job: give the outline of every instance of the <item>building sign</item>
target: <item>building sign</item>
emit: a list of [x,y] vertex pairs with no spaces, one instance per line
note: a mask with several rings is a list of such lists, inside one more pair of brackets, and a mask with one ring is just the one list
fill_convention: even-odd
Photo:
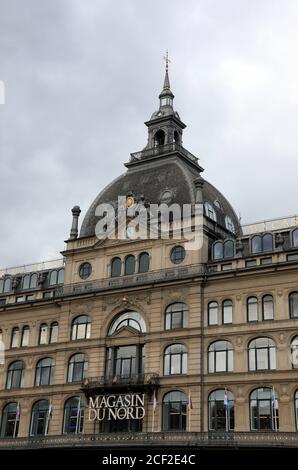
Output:
[[143,419],[145,415],[145,394],[120,394],[118,395],[100,395],[89,398],[89,420],[91,421],[135,419],[136,420]]

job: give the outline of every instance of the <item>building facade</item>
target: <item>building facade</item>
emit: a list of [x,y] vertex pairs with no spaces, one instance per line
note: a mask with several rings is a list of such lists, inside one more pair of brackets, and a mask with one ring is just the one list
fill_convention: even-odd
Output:
[[[154,445],[215,445],[224,439],[239,445],[298,445],[298,239],[297,217],[293,217],[242,227],[232,207],[223,195],[201,176],[203,170],[198,161],[183,145],[183,132],[186,127],[174,107],[167,68],[159,108],[146,123],[148,130],[147,146],[141,151],[134,153],[126,164],[127,171],[100,192],[86,214],[78,232],[80,209],[77,205],[72,209],[73,219],[69,238],[61,260],[0,271],[0,333],[3,351],[0,378],[1,448],[61,447],[70,445],[93,446],[118,445],[135,446],[150,442]],[[122,224],[119,196],[124,197],[126,217],[130,208],[143,207],[149,215],[153,205],[171,205],[192,207],[188,220],[200,234],[200,245],[189,250],[183,233],[179,238],[175,216],[168,220],[169,236],[163,237],[159,218],[154,236],[137,237],[129,216]],[[110,223],[126,234],[121,238],[99,237],[100,230],[109,234]],[[109,203],[115,213],[111,220],[98,214],[97,207]],[[199,225],[194,221],[194,206],[202,209]]]

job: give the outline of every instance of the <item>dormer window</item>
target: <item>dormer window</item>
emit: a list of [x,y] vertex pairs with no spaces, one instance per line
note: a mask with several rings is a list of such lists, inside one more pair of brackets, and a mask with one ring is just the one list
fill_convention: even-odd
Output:
[[226,216],[225,219],[225,223],[226,227],[230,232],[235,233],[235,226],[232,220],[229,216]]
[[217,219],[215,210],[211,203],[207,202],[204,204],[205,208],[205,212],[206,216],[210,218],[211,219],[216,222]]

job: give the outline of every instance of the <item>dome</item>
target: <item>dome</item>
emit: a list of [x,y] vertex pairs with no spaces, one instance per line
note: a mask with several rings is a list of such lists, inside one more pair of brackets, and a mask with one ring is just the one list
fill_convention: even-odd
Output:
[[[180,205],[187,204],[195,204],[197,190],[195,186],[195,180],[200,176],[200,172],[194,167],[185,162],[176,155],[169,155],[162,160],[151,162],[143,162],[128,169],[126,173],[121,175],[113,181],[101,192],[98,195],[88,210],[81,226],[80,237],[95,236],[95,227],[99,218],[95,216],[95,210],[98,205],[104,203],[111,203],[116,209],[118,196],[125,196],[132,193],[136,199],[143,198],[148,204],[159,204],[163,202],[169,204],[176,203]],[[227,230],[227,218],[232,224],[236,233],[241,233],[239,221],[232,207],[225,197],[212,185],[207,181],[202,178],[204,182],[202,192],[204,203],[208,203],[212,206],[215,216],[217,224]]]

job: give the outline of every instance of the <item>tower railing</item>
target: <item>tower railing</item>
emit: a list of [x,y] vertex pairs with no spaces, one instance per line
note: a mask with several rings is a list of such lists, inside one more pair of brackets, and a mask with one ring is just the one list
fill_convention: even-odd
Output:
[[133,162],[160,155],[161,155],[173,152],[178,152],[189,159],[194,163],[198,164],[198,158],[193,155],[180,144],[176,142],[166,144],[162,145],[158,145],[154,147],[150,148],[146,148],[142,151],[131,153],[131,157],[130,162]]

